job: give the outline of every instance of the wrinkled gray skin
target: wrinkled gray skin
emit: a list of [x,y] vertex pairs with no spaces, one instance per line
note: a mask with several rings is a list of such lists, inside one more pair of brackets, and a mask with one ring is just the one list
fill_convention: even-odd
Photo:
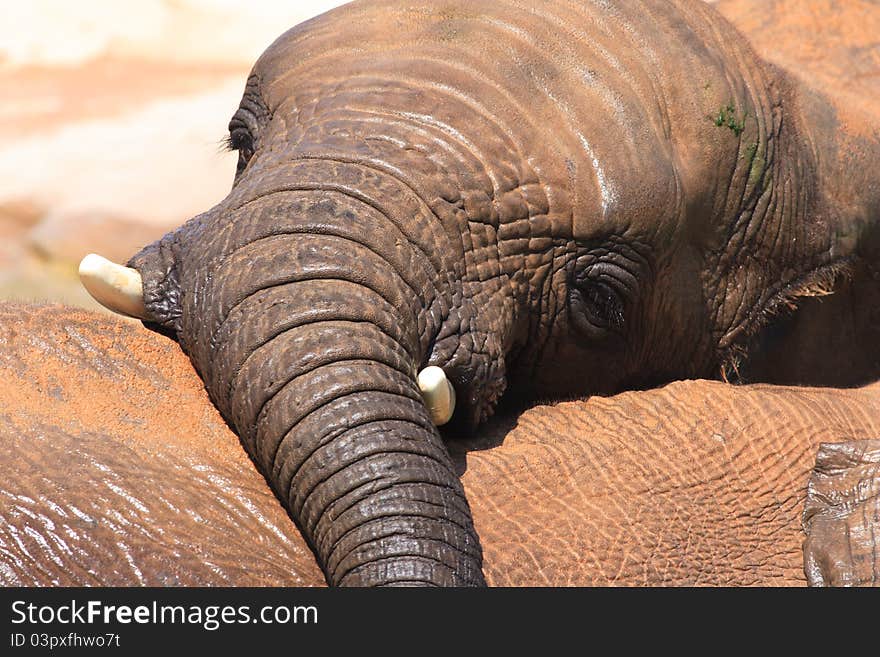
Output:
[[844,269],[859,281],[874,258],[870,228],[880,206],[867,164],[878,161],[877,133],[862,130],[842,137],[830,103],[757,59],[743,38],[710,7],[691,0],[604,3],[388,0],[355,2],[288,31],[257,61],[229,130],[241,161],[232,191],[221,203],[140,252],[129,263],[142,274],[149,324],[175,336],[206,384],[208,392],[303,531],[331,585],[482,585],[481,552],[463,490],[419,395],[414,374],[428,364],[442,367],[457,390],[456,425],[472,428],[491,413],[505,388],[522,398],[602,394],[677,378],[717,376],[757,347],[751,337],[795,298],[827,292]]

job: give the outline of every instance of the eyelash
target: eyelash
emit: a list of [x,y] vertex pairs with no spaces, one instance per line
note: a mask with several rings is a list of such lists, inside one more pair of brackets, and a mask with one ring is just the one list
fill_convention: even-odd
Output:
[[239,155],[237,170],[240,173],[247,165],[254,153],[253,137],[248,133],[240,129],[236,129],[224,138],[223,143],[226,150],[231,151],[238,151]]
[[236,132],[228,134],[222,138],[222,144],[225,151],[238,151],[245,145],[244,141],[249,139],[249,136],[236,131]]

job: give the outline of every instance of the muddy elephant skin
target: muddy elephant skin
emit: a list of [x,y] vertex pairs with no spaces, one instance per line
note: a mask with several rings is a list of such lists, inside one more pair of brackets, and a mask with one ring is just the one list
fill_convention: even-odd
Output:
[[876,259],[874,229],[880,198],[871,163],[880,160],[877,132],[824,97],[756,56],[746,39],[711,7],[695,0],[599,2],[427,1],[356,1],[286,32],[258,59],[230,128],[230,143],[240,154],[236,180],[227,199],[134,256],[128,264],[141,273],[148,324],[176,337],[204,381],[207,391],[302,530],[328,581],[335,585],[483,585],[482,552],[461,482],[416,387],[416,373],[430,364],[444,369],[458,397],[452,431],[473,428],[491,414],[505,389],[524,399],[607,394],[679,378],[714,377],[739,370],[764,326],[802,297],[828,294],[843,276],[859,280]]
[[[805,566],[811,583],[876,584],[880,563],[872,549],[869,504],[877,505],[879,451],[855,450],[880,432],[880,384],[849,390],[687,381],[652,390],[535,407],[514,418],[497,415],[474,438],[454,443],[453,460],[464,486],[485,553],[484,571],[488,584],[505,586],[806,585]],[[317,586],[325,581],[310,550],[209,400],[188,361],[173,342],[134,324],[69,308],[0,304],[0,458],[6,470],[0,484],[0,586],[152,585]],[[803,512],[809,531],[806,542],[800,520]]]
[[324,583],[312,553],[207,396],[199,379],[175,343],[136,324],[72,308],[0,302],[0,458],[5,472],[0,483],[0,586],[300,586]]

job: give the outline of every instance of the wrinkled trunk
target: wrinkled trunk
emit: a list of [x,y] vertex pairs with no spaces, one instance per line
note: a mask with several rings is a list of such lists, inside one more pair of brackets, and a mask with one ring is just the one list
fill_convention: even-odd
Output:
[[[424,406],[415,378],[437,333],[449,292],[447,269],[437,254],[436,235],[416,198],[401,199],[390,211],[388,202],[400,196],[385,179],[375,196],[383,199],[381,205],[364,195],[302,183],[236,201],[235,193],[221,205],[133,257],[131,265],[143,273],[147,307],[165,328],[172,329],[202,376],[211,395],[310,542],[331,585],[387,585],[400,584],[483,585],[480,548],[463,491],[445,447]],[[362,173],[334,164],[320,177],[337,181]]]

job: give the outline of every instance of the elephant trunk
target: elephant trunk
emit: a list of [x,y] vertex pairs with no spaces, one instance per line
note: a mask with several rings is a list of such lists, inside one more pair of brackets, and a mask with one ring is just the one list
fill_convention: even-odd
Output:
[[255,350],[244,367],[247,384],[236,385],[231,399],[234,426],[248,428],[241,432],[246,445],[310,541],[331,585],[374,585],[398,583],[469,584],[481,581],[479,551],[463,492],[441,439],[422,401],[413,377],[412,362],[404,350],[376,324],[341,319],[318,321],[287,330]]
[[[211,395],[309,541],[331,585],[483,585],[481,551],[465,496],[447,451],[420,394],[416,378],[443,317],[445,267],[419,243],[418,231],[402,232],[398,215],[346,194],[310,189],[285,189],[252,198],[231,209],[227,202],[207,214],[224,216],[226,231],[202,235],[199,228],[214,218],[202,216],[137,255],[130,264],[143,273],[147,310],[158,307],[160,324],[173,330],[204,380]],[[168,313],[164,305],[175,294],[150,288],[170,282],[180,290],[180,313]]]

